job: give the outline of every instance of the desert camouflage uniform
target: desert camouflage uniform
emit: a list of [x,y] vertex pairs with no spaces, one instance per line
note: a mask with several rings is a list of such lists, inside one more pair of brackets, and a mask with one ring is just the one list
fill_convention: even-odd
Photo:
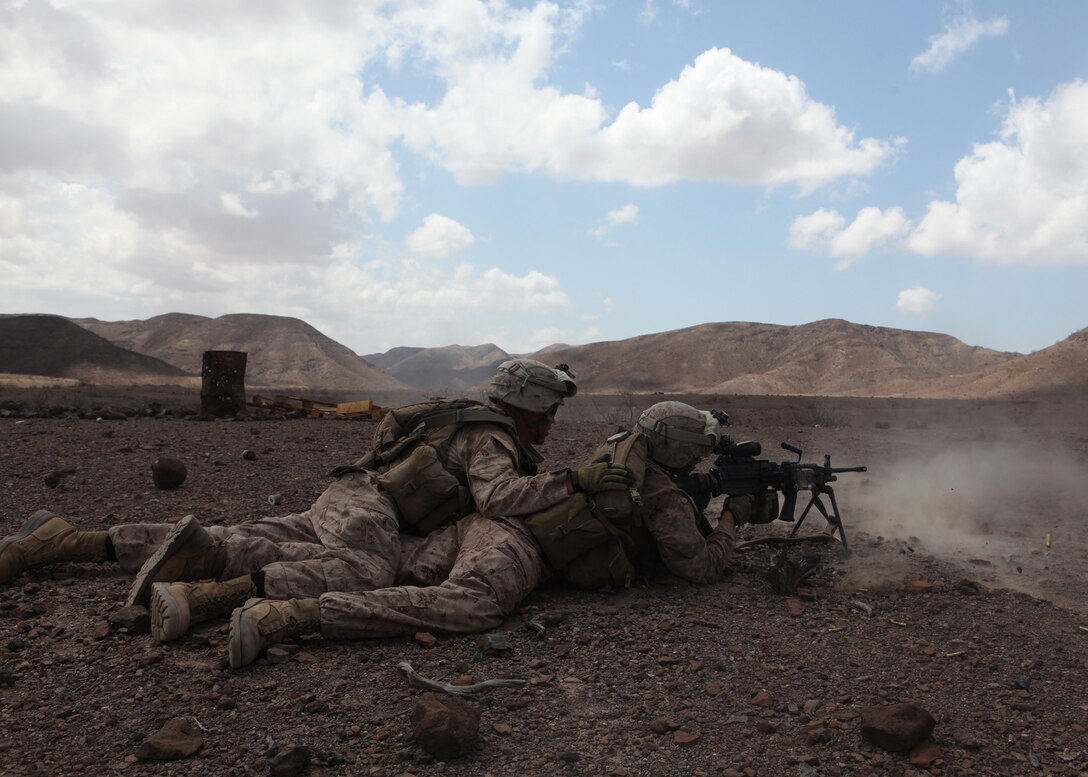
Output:
[[[228,562],[220,579],[229,579],[264,569],[266,595],[270,598],[315,597],[327,591],[366,591],[394,585],[404,539],[400,534],[396,506],[378,485],[376,473],[362,470],[339,477],[306,512],[257,520],[234,526],[204,527],[216,539],[224,541]],[[508,430],[494,423],[467,424],[453,436],[445,464],[452,473],[465,473],[477,511],[485,517],[529,514],[554,504],[568,495],[566,470],[525,476],[534,469],[539,454],[522,446],[519,464],[512,451],[519,449]],[[108,531],[122,569],[135,573],[160,544],[171,527],[167,524],[132,524],[113,527]],[[449,571],[450,561],[438,561],[440,571]],[[439,574],[425,572],[421,560],[419,574]]]
[[[455,526],[416,541],[403,560],[400,580],[420,583],[364,592],[329,592],[320,597],[321,633],[329,639],[350,639],[393,636],[427,630],[461,633],[484,631],[496,627],[551,572],[532,533],[519,520],[503,518],[488,520],[476,514],[462,519]],[[648,468],[641,494],[639,517],[647,532],[632,558],[644,562],[655,553],[670,572],[695,583],[710,583],[720,578],[733,554],[735,531],[729,522],[720,522],[706,538],[697,529],[698,512],[690,499],[664,474]],[[449,560],[453,559],[445,580],[435,584]]]

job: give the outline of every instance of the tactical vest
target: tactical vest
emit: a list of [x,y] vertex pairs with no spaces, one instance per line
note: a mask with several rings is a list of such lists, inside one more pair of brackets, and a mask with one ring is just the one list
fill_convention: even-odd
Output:
[[635,485],[625,491],[607,491],[594,494],[577,493],[556,504],[525,519],[549,562],[567,580],[578,587],[630,586],[636,571],[631,559],[639,545],[643,545],[646,532],[638,513],[641,502],[639,491],[644,481],[647,466],[655,466],[648,462],[648,442],[642,434],[623,432],[609,438],[592,456],[591,462],[608,461],[629,468],[635,476]]
[[379,486],[396,502],[402,531],[424,535],[471,512],[475,507],[465,472],[447,470],[446,459],[452,437],[468,423],[497,423],[510,431],[509,440],[499,439],[509,449],[520,474],[535,474],[538,456],[533,450],[517,444],[514,420],[481,403],[470,400],[436,400],[393,409],[386,414],[374,432],[371,450],[351,465],[336,468],[330,473],[335,476],[366,470],[377,471]]

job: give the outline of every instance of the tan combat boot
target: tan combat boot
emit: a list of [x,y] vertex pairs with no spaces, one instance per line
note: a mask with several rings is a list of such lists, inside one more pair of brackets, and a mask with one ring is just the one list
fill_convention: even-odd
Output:
[[230,615],[234,609],[243,605],[258,592],[249,575],[222,582],[211,580],[192,583],[186,582],[157,582],[153,584],[150,596],[151,633],[154,639],[160,642],[167,642],[177,639],[186,633],[191,626],[217,617]]
[[46,510],[39,510],[30,517],[16,534],[0,539],[0,583],[6,583],[23,572],[35,567],[61,562],[107,561],[107,531],[80,531],[62,518]]
[[230,620],[229,656],[231,668],[236,669],[255,661],[268,647],[288,639],[320,633],[320,601],[315,598],[282,600],[252,599],[243,607],[234,610]]
[[226,554],[221,542],[216,541],[202,527],[193,515],[188,515],[178,521],[152,556],[143,564],[130,590],[126,606],[149,604],[152,583],[161,581],[166,582],[218,579],[226,567]]

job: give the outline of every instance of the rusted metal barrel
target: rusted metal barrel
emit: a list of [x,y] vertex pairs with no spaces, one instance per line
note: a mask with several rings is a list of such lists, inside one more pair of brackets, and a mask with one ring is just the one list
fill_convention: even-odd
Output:
[[204,414],[216,417],[244,415],[246,406],[245,387],[244,383],[247,358],[247,351],[205,351],[203,355],[202,372],[201,406]]

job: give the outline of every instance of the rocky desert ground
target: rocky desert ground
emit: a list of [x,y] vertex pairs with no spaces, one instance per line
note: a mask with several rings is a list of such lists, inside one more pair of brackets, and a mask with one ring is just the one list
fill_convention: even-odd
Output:
[[[735,439],[759,439],[768,458],[787,459],[781,440],[805,449],[804,460],[870,467],[866,474],[843,475],[835,485],[852,552],[827,541],[804,545],[822,564],[796,596],[776,595],[764,577],[769,551],[760,545],[741,551],[723,581],[699,588],[660,573],[621,591],[579,592],[551,583],[529,598],[490,641],[441,634],[366,642],[302,641],[289,660],[231,671],[225,663],[226,624],[208,623],[173,645],[157,645],[135,622],[118,618],[130,580],[110,566],[67,564],[31,573],[0,587],[0,775],[172,774],[263,775],[292,747],[310,748],[309,775],[470,775],[991,775],[1088,774],[1088,485],[1088,401],[1076,395],[1007,401],[589,395],[571,401],[543,449],[548,467],[571,465],[654,400],[678,398],[732,413]],[[157,388],[118,389],[105,396],[88,389],[5,389],[0,398],[0,534],[10,534],[37,508],[48,508],[92,529],[123,522],[169,521],[194,512],[205,523],[229,523],[306,508],[326,485],[325,471],[365,451],[373,423],[255,415],[237,420],[196,420],[196,395]],[[422,750],[413,737],[410,716],[421,694],[397,667],[406,660],[422,676],[458,683],[513,677],[527,682],[464,697],[480,714],[479,742],[466,756],[442,762]],[[932,739],[910,753],[888,752],[861,738],[860,721],[864,708],[913,701],[936,718]],[[142,743],[171,719],[183,720],[203,741],[196,754],[169,762],[138,758]],[[174,492],[154,488],[149,465],[160,454],[185,460],[189,479]],[[744,539],[787,533],[787,525],[744,528]],[[823,528],[810,517],[801,534]]]

